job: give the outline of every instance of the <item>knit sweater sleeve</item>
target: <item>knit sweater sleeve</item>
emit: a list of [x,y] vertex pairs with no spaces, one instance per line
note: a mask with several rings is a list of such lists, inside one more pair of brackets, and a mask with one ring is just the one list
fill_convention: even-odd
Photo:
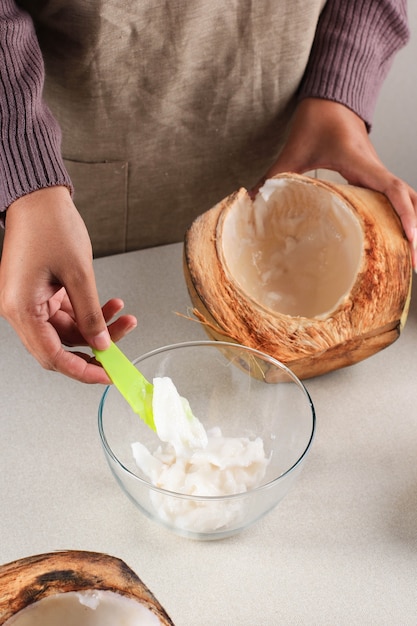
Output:
[[309,60],[299,93],[299,98],[314,97],[328,99],[344,104],[358,114],[370,127],[379,91],[391,65],[394,55],[409,40],[409,31],[407,17],[407,0],[328,0],[321,14]]
[[23,11],[18,8],[13,0],[3,0],[0,4],[0,130],[1,134],[0,155],[0,211],[4,211],[12,202],[21,196],[41,188],[57,185],[64,185],[72,190],[71,182],[63,163],[61,155],[61,134],[59,126],[42,99],[42,93],[44,78],[44,65],[31,18]]

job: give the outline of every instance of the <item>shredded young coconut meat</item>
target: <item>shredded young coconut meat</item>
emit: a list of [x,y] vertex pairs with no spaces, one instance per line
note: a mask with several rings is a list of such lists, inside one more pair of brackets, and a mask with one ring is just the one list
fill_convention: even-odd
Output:
[[[263,441],[259,437],[253,440],[246,437],[224,437],[219,426],[206,432],[201,422],[192,413],[188,402],[179,395],[171,378],[154,378],[153,411],[157,434],[163,443],[152,453],[138,441],[131,445],[136,464],[155,486],[172,492],[195,496],[221,496],[242,493],[260,484],[264,476],[269,459],[265,455]],[[232,500],[227,503],[216,501],[201,502],[185,498],[174,498],[156,491],[151,493],[152,502],[162,520],[199,533],[224,528],[236,522],[242,514],[242,504]]]

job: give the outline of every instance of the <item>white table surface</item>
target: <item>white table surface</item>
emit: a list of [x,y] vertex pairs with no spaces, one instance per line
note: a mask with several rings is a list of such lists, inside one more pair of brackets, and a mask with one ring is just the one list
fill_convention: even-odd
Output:
[[[63,549],[80,549],[104,552],[123,559],[151,589],[178,626],[339,625],[417,625],[417,298],[415,290],[408,321],[402,337],[386,350],[357,365],[306,382],[317,411],[317,434],[304,471],[292,492],[269,515],[244,533],[224,541],[203,543],[179,538],[145,518],[119,489],[108,468],[101,449],[97,427],[97,408],[103,387],[78,384],[58,374],[45,371],[29,356],[5,321],[0,319],[0,564],[29,555]],[[182,273],[182,248],[180,244],[96,260],[95,264],[101,300],[117,295],[125,299],[126,310],[139,316],[139,327],[120,344],[131,358],[167,343],[206,337],[199,324],[174,314],[187,313],[190,303]]]

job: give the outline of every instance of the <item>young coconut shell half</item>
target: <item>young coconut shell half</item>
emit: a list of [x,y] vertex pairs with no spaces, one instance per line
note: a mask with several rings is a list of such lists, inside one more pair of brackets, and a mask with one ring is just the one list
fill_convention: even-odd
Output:
[[310,378],[360,361],[388,346],[398,338],[406,321],[411,293],[412,268],[409,247],[398,217],[385,195],[364,188],[327,182],[295,174],[283,174],[268,180],[253,201],[244,187],[233,193],[194,221],[186,233],[184,251],[184,272],[195,315],[204,325],[210,338],[237,342],[265,352],[287,365],[300,379]]
[[173,622],[151,592],[130,568],[121,560],[101,553],[78,551],[62,551],[23,558],[0,567],[0,626],[114,626],[119,623],[128,626],[173,626]]

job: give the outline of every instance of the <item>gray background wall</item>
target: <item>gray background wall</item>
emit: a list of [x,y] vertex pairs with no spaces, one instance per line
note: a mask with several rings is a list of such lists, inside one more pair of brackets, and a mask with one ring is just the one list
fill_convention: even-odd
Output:
[[379,155],[388,168],[417,190],[417,0],[408,0],[408,8],[411,31],[411,39],[407,46],[397,54],[389,74],[383,86],[377,105],[371,133],[371,138]]

